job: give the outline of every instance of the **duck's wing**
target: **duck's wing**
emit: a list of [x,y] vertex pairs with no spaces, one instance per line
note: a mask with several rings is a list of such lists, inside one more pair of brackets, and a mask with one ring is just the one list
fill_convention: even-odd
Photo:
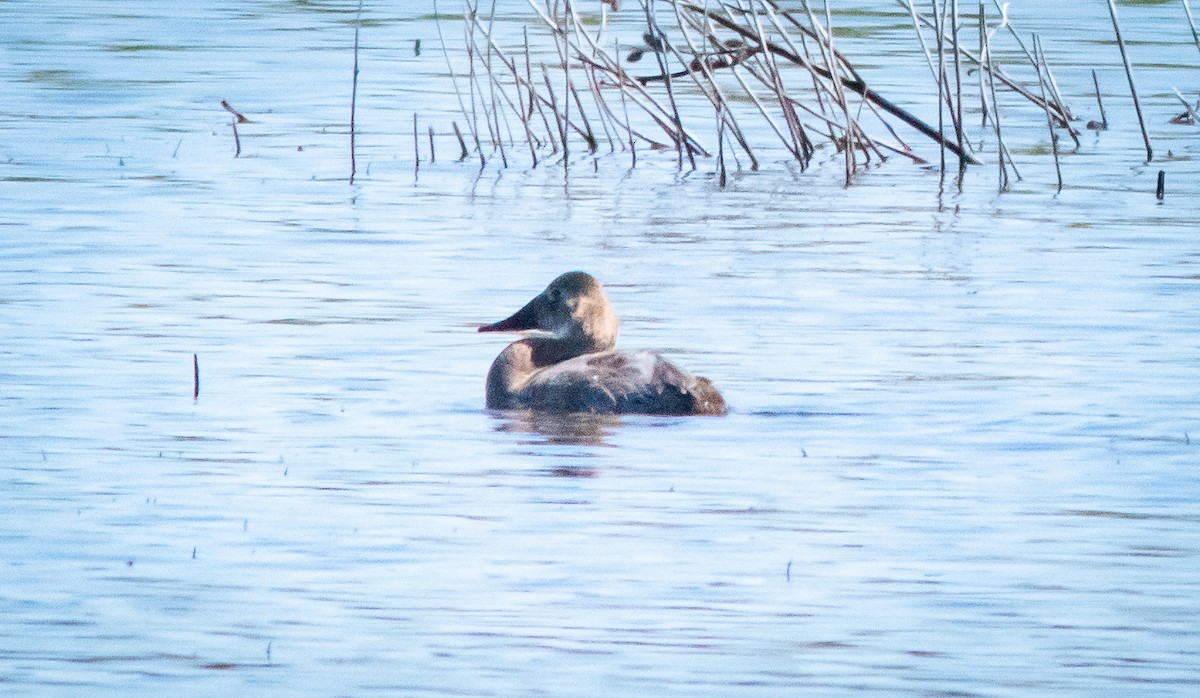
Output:
[[584,355],[540,370],[521,392],[527,406],[536,409],[569,412],[601,412],[670,415],[718,415],[726,412],[724,400],[708,380],[690,375],[656,354],[644,351],[635,353],[609,352]]

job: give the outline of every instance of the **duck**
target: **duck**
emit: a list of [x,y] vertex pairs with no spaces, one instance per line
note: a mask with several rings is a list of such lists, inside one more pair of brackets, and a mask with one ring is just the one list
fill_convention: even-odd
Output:
[[587,272],[571,271],[558,276],[539,294],[506,319],[478,327],[478,333],[523,332],[527,336],[508,345],[492,363],[486,379],[486,407],[492,410],[529,410],[552,413],[573,413],[716,416],[727,414],[727,403],[709,379],[688,373],[656,353],[648,351],[623,352],[616,349],[619,321],[600,283]]

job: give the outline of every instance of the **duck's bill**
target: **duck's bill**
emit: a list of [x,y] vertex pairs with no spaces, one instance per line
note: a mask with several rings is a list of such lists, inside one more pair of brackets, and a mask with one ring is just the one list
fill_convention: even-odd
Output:
[[480,326],[477,332],[523,332],[538,329],[538,314],[535,308],[535,303],[539,299],[535,299],[509,317],[496,323]]

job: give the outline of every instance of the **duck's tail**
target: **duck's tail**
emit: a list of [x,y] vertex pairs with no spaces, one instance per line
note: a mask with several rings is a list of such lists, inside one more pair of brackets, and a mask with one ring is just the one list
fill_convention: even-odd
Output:
[[693,414],[703,416],[718,416],[725,415],[728,410],[727,404],[719,392],[713,385],[709,379],[702,377],[697,377],[695,383],[690,387],[689,392],[694,399]]

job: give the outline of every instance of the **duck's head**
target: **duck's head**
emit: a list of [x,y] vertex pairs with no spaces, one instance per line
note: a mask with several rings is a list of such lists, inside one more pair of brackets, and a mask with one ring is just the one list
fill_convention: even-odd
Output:
[[589,274],[579,271],[564,273],[550,283],[547,288],[510,317],[495,323],[479,327],[478,332],[515,332],[534,331],[548,335],[558,340],[579,345],[583,352],[605,351],[613,348],[616,343],[618,324],[615,314],[599,282]]

